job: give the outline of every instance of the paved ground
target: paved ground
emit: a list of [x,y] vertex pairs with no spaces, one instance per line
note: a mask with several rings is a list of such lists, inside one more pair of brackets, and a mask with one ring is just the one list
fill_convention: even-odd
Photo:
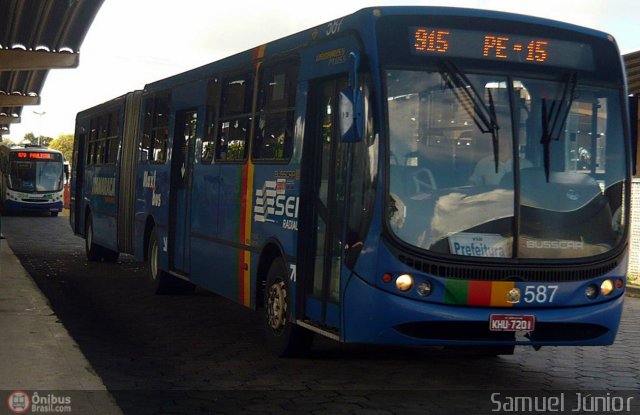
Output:
[[578,392],[591,392],[595,396],[635,391],[635,404],[640,406],[640,335],[637,322],[640,315],[640,299],[628,297],[618,338],[612,347],[544,348],[537,352],[529,348],[518,349],[513,356],[496,358],[471,357],[437,349],[405,349],[340,345],[324,339],[316,342],[310,359],[294,360],[273,358],[263,347],[259,314],[204,291],[183,297],[155,296],[149,294],[142,264],[125,255],[118,264],[88,263],[84,257],[83,240],[72,235],[66,217],[3,217],[2,230],[15,253],[49,300],[53,309],[124,412],[128,414],[165,413],[310,413],[402,414],[409,413],[489,413],[499,405],[491,400],[491,393],[514,394],[567,393],[567,402]]
[[111,415],[120,413],[119,409],[100,378],[93,370],[91,366],[49,306],[46,299],[39,290],[13,254],[5,240],[0,240],[0,331],[1,335],[0,352],[0,413],[5,413],[6,409],[5,405],[11,393],[17,390],[26,392],[39,391],[39,396],[48,397],[48,391],[65,391],[56,393],[57,398],[69,399],[69,408],[78,413]]

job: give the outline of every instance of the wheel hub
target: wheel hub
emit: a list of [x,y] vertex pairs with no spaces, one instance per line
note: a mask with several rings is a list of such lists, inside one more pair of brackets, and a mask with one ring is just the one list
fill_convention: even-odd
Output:
[[287,294],[284,282],[278,281],[271,285],[267,299],[267,305],[266,310],[268,319],[268,323],[271,328],[275,330],[280,330],[286,325],[287,305]]

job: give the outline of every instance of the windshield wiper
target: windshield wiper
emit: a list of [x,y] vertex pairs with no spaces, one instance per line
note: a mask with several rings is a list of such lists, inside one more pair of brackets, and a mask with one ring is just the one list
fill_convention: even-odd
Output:
[[489,106],[485,103],[482,96],[475,88],[463,72],[461,72],[451,61],[444,61],[441,66],[441,75],[447,85],[453,92],[459,102],[471,118],[482,133],[491,133],[494,156],[495,171],[498,172],[499,164],[499,126],[497,121],[496,110],[491,92],[489,89]]
[[577,83],[577,73],[573,72],[569,74],[567,81],[564,84],[561,100],[552,100],[550,105],[547,104],[547,99],[543,97],[541,110],[542,120],[542,136],[540,142],[543,146],[543,158],[546,181],[549,182],[550,168],[550,146],[551,140],[558,141],[563,130],[570,111],[571,106],[574,99],[575,90]]

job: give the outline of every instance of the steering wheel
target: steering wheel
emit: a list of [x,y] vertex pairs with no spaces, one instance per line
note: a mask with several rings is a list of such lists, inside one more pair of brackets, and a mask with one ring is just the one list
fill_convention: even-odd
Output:
[[416,172],[412,174],[412,178],[415,188],[417,194],[429,192],[438,189],[433,175],[429,169],[425,168],[419,168]]

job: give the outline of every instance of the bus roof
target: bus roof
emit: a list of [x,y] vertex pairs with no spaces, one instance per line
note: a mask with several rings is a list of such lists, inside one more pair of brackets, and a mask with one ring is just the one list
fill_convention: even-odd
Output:
[[22,145],[11,146],[13,147],[4,146],[0,146],[0,149],[7,149],[4,151],[10,152],[14,152],[18,151],[25,152],[40,152],[62,154],[60,151],[36,145],[30,144],[20,144]]
[[111,99],[84,110],[78,113],[75,120],[81,119],[87,116],[90,116],[95,113],[101,113],[106,109],[112,106],[117,106],[124,102],[129,95],[138,92],[139,90],[128,92],[115,98]]
[[[332,20],[333,22],[341,20],[341,32],[352,30],[364,30],[368,27],[374,27],[376,20],[382,17],[390,16],[415,15],[429,15],[452,16],[475,18],[497,19],[516,24],[523,23],[546,26],[553,28],[580,33],[585,35],[608,40],[615,44],[613,37],[606,33],[596,30],[559,21],[543,18],[512,13],[477,9],[428,6],[386,6],[364,8],[352,14]],[[326,34],[325,28],[330,22],[325,23],[230,56],[214,62],[145,85],[144,91],[156,91],[169,88],[181,83],[203,78],[215,73],[222,73],[231,71],[255,59],[257,50],[262,47],[266,47],[265,57],[272,58],[317,43],[332,36]]]

